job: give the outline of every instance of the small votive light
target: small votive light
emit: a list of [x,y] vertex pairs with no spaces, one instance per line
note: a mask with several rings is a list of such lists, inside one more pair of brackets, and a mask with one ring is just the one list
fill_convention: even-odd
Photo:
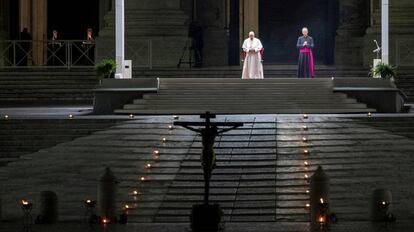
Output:
[[7,115],[5,115],[4,118],[7,119],[10,117]]
[[168,128],[169,130],[173,130],[174,129],[173,125],[169,125]]
[[22,205],[28,205],[31,203],[27,200],[22,199],[24,200],[21,201]]
[[102,221],[103,224],[108,224],[110,222],[109,219],[105,218],[103,218]]
[[135,117],[133,116],[135,115],[131,114],[129,116],[130,119],[133,119]]
[[147,169],[149,169],[153,166],[149,163],[145,165],[146,170]]
[[307,126],[303,126],[302,128],[304,131],[308,131],[308,127]]
[[310,151],[306,149],[302,152],[307,155],[310,154]]
[[306,194],[309,194],[310,192],[310,190],[306,190]]
[[304,206],[307,208],[311,207],[310,206],[310,204],[308,203]]
[[309,118],[308,114],[304,114],[303,117],[304,119],[308,119]]
[[320,198],[320,203],[323,204],[324,204],[324,202],[323,198]]
[[304,165],[307,166],[309,166],[309,162],[308,161],[304,161]]
[[129,208],[130,208],[128,204],[125,204],[124,207],[127,211]]
[[136,189],[135,191],[134,189],[133,194],[135,196],[139,195],[139,193]]
[[318,222],[322,225],[324,225],[326,222],[326,218],[323,216],[319,216],[319,218]]
[[165,143],[167,142],[167,138],[163,137],[165,138],[162,138],[162,142]]
[[303,136],[302,141],[306,143],[308,140],[305,136],[304,138]]
[[309,177],[306,173],[304,176],[305,179],[308,179]]
[[372,117],[372,113],[370,111],[367,115],[368,117]]
[[179,119],[179,116],[175,115],[173,115],[173,119],[175,120]]
[[72,119],[75,117],[71,114],[69,114],[69,118]]
[[142,182],[146,181],[146,178],[145,177],[141,177],[140,179]]
[[154,155],[158,156],[160,153],[160,151],[158,150],[154,150],[153,153]]

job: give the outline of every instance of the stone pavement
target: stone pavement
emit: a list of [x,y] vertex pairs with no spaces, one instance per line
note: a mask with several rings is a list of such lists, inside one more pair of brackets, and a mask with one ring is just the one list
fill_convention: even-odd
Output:
[[[244,127],[225,134],[217,139],[216,150],[218,161],[212,182],[211,199],[221,204],[225,213],[226,231],[308,231],[309,213],[305,206],[309,202],[308,183],[304,174],[310,175],[321,164],[331,178],[331,211],[337,214],[340,223],[332,226],[331,231],[381,231],[380,225],[370,223],[368,209],[371,192],[378,187],[392,190],[394,199],[394,212],[398,220],[389,231],[411,231],[414,227],[414,195],[413,158],[414,143],[413,139],[414,118],[401,117],[377,118],[319,115],[312,115],[306,120],[300,115],[246,115],[240,116],[219,116],[217,121],[238,121],[246,123]],[[39,191],[56,190],[60,200],[61,220],[69,225],[59,224],[67,231],[82,231],[69,221],[82,221],[84,213],[82,200],[96,198],[97,180],[106,166],[110,166],[120,180],[120,190],[119,209],[126,203],[132,208],[128,211],[131,224],[126,227],[112,227],[106,231],[186,231],[191,205],[202,201],[203,185],[199,157],[201,151],[200,138],[194,133],[181,128],[168,129],[173,120],[171,116],[140,116],[104,131],[25,156],[20,160],[0,169],[1,192],[3,200],[3,218],[14,222],[5,226],[9,229],[19,228],[18,222],[21,215],[18,203],[23,197],[35,202],[35,215]],[[200,120],[192,116],[181,116],[179,120]],[[160,155],[154,155],[154,150],[158,150]],[[305,124],[310,130],[302,130]],[[151,164],[151,169],[146,168],[146,164]],[[42,228],[37,231],[52,231]],[[311,154],[304,154],[306,148]],[[309,141],[303,142],[304,136]],[[134,190],[140,194],[134,195]]]

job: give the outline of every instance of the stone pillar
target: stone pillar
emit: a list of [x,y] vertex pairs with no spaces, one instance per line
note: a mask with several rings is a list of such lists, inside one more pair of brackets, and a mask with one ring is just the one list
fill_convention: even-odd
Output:
[[244,39],[248,37],[248,33],[253,30],[258,38],[260,36],[259,29],[259,0],[240,0],[240,36],[241,44],[242,44]]
[[[9,0],[0,0],[0,41],[8,39],[8,36],[9,26],[8,26],[10,14],[9,16]],[[0,66],[3,66],[4,64],[4,51],[5,43],[1,42],[0,43]]]
[[[175,67],[177,64],[187,41],[188,33],[187,21],[188,17],[180,8],[181,0],[125,0],[125,46],[126,44],[125,57],[128,60],[132,60],[133,67],[145,66],[149,66],[149,57],[152,56],[153,66],[164,67]],[[99,38],[97,38],[97,59],[108,58],[115,58],[115,12],[113,8],[105,17],[105,26],[100,32]]]
[[197,20],[200,22],[204,29],[203,33],[204,43],[203,55],[204,59],[204,66],[223,66],[228,64],[228,43],[227,24],[226,1],[220,0],[198,0],[197,3]]
[[19,0],[19,13],[20,31],[24,30],[22,29],[24,28],[26,28],[30,31],[28,32],[32,32],[32,1],[30,0]]
[[369,23],[369,18],[367,17],[369,10],[369,6],[366,1],[356,0],[339,0],[339,23],[337,33],[335,51],[335,65],[340,66],[361,66],[363,63],[363,37],[365,30]]
[[37,0],[33,2],[32,9],[32,20],[33,24],[32,28],[33,48],[33,65],[45,65],[47,58],[47,0]]
[[124,78],[125,70],[125,9],[124,0],[116,0],[116,54],[116,60],[117,66],[116,71],[115,78],[122,79]]

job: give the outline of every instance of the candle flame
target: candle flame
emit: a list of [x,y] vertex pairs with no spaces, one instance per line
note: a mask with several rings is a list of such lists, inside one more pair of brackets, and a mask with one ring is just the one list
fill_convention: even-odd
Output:
[[322,198],[320,198],[321,205],[322,204],[324,203],[324,199]]
[[29,201],[27,200],[22,199],[24,200],[21,201],[22,205],[28,205],[29,203]]

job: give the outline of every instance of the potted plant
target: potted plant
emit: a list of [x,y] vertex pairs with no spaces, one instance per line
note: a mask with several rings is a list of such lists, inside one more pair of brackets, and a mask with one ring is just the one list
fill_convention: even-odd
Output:
[[378,76],[384,79],[389,79],[393,82],[396,76],[396,67],[392,65],[383,63],[379,63],[377,66],[373,67],[370,73],[371,76],[374,77]]
[[114,77],[116,70],[117,65],[115,60],[113,59],[104,59],[98,63],[95,68],[96,74],[98,78],[100,81],[105,78],[114,78]]

